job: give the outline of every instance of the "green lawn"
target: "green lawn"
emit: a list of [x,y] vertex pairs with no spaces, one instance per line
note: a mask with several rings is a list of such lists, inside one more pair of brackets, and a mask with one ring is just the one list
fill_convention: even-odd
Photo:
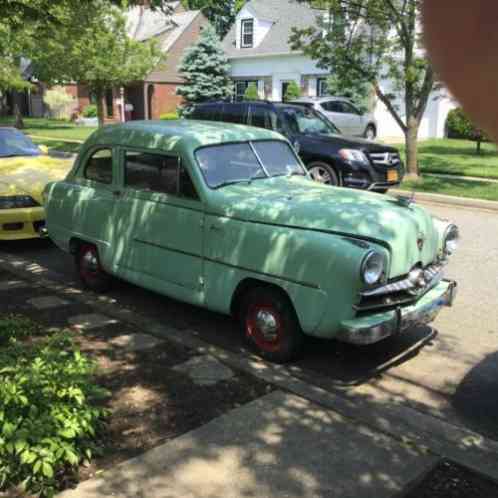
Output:
[[474,181],[468,181],[455,178],[456,179],[426,176],[417,181],[406,181],[399,187],[404,190],[413,190],[421,192],[434,193],[453,196],[488,200],[493,201],[498,201],[498,183]]
[[[491,178],[498,179],[498,152],[495,144],[486,143],[482,145],[482,151],[481,155],[476,155],[476,146],[475,142],[463,140],[447,139],[438,139],[419,142],[419,161],[421,173],[437,173],[466,176],[472,176],[482,178]],[[400,144],[394,145],[404,154],[405,146]]]
[[[64,140],[78,140],[82,141],[87,139],[96,128],[90,127],[84,127],[78,126],[68,121],[51,119],[35,118],[24,118],[25,128],[23,132],[32,136],[39,136],[59,139]],[[8,117],[6,118],[0,118],[0,125],[14,125],[14,117]]]

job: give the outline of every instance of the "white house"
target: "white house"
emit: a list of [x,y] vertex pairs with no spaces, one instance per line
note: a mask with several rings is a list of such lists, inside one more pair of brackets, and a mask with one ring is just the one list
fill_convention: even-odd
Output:
[[[260,98],[275,101],[281,101],[290,81],[295,81],[301,86],[302,94],[308,96],[326,96],[326,80],[328,72],[318,68],[312,60],[301,52],[292,50],[289,44],[289,40],[293,27],[305,28],[316,24],[319,16],[323,16],[323,10],[313,9],[304,3],[299,3],[294,0],[249,0],[238,14],[234,25],[223,41],[223,46],[231,64],[231,75],[235,83],[236,97],[241,98],[249,84],[256,83]],[[434,94],[429,100],[428,107],[421,124],[419,138],[440,138],[444,136],[445,121],[448,113],[455,105],[451,97],[443,91]],[[378,137],[383,138],[403,138],[403,134],[399,127],[380,100],[375,106],[374,113],[378,123]],[[380,85],[387,91],[390,82],[384,82]]]

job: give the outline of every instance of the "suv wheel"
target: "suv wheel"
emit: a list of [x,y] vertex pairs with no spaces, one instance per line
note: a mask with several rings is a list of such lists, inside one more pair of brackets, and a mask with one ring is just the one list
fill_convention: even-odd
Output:
[[374,126],[372,125],[368,125],[365,131],[364,136],[367,140],[372,140],[372,141],[376,139],[376,130]]
[[339,181],[338,176],[333,167],[325,163],[321,162],[310,163],[307,167],[311,177],[314,181],[325,184],[333,186],[339,186]]

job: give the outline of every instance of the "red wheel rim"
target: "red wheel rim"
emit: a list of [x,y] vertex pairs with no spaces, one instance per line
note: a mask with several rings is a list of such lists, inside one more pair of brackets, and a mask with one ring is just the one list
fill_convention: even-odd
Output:
[[80,251],[79,270],[81,276],[83,280],[92,282],[99,278],[101,272],[100,268],[100,264],[97,251],[93,246],[83,246]]
[[273,353],[279,351],[281,348],[283,336],[283,329],[281,316],[277,309],[271,304],[263,302],[257,302],[249,307],[246,319],[246,335],[263,351]]

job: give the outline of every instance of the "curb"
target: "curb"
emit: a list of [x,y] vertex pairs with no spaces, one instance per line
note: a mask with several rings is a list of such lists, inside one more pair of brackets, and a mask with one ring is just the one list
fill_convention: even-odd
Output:
[[376,432],[386,435],[422,454],[431,453],[448,459],[486,475],[494,480],[498,479],[498,442],[467,429],[426,414],[405,405],[376,401],[367,396],[330,391],[310,384],[296,377],[284,366],[272,364],[252,355],[241,355],[207,343],[198,337],[198,333],[194,331],[183,331],[170,327],[121,306],[112,297],[100,296],[51,280],[45,276],[58,274],[22,258],[0,252],[0,268],[26,280],[31,281],[35,287],[42,287],[55,292],[64,294],[74,300],[93,307],[102,313],[132,325],[144,333],[171,341],[194,350],[199,354],[210,355],[231,367],[245,372],[277,387],[285,392],[289,392],[342,415],[352,423],[366,425]]
[[498,202],[478,199],[449,196],[446,195],[409,191],[394,189],[389,191],[389,194],[394,195],[401,195],[410,197],[414,195],[415,200],[437,204],[462,207],[472,208],[498,212]]

